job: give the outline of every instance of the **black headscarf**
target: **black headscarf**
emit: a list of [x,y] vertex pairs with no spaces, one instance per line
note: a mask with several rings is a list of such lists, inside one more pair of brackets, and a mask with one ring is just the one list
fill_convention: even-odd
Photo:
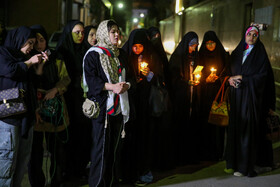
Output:
[[[152,45],[148,38],[146,29],[135,29],[130,33],[128,41],[126,42],[122,48],[128,53],[130,60],[133,64],[135,73],[136,72],[138,72],[138,62],[137,60],[139,56],[140,55],[144,56],[143,57],[142,61],[144,61],[148,62],[149,66],[150,69],[156,74],[160,74],[162,73],[160,69],[161,67],[158,60],[158,56],[153,49]],[[133,53],[132,46],[135,44],[142,44],[144,48],[142,53],[138,55]]]
[[61,45],[66,44],[66,43],[70,46],[72,46],[74,42],[72,36],[72,31],[75,26],[76,25],[80,24],[80,25],[84,26],[83,22],[82,22],[78,20],[72,20],[68,22],[65,26],[59,40],[57,44],[56,49],[59,49]]
[[[47,62],[46,61],[43,69],[43,73],[40,77],[39,75],[38,79],[34,81],[36,81],[37,87],[42,88],[40,89],[48,90],[54,87],[55,85],[59,80],[58,74],[58,70],[56,64],[56,53],[54,50],[50,50],[51,52],[50,56],[49,54],[49,59]],[[43,36],[46,41],[46,48],[45,50],[49,49],[48,44],[48,39],[47,34],[45,29],[42,25],[36,24],[38,25],[33,25],[30,27],[36,34],[39,33]],[[42,53],[40,51],[36,51],[34,47],[31,54],[38,54]]]
[[30,26],[30,27],[34,32],[35,33],[39,33],[43,36],[46,41],[46,49],[48,49],[48,37],[47,33],[45,29],[42,25],[38,24],[35,25]]
[[84,29],[84,38],[83,42],[88,50],[91,46],[92,48],[92,46],[88,41],[88,36],[90,32],[91,29],[93,29],[97,30],[97,27],[92,25],[88,25],[90,26],[86,26]]
[[[153,45],[154,49],[158,54],[160,58],[163,65],[165,78],[169,77],[168,76],[167,67],[168,69],[168,60],[162,43],[160,30],[156,27],[150,27],[148,30],[148,34],[151,41]],[[155,38],[153,37],[157,34],[159,34],[159,37]]]
[[123,46],[122,48],[127,52],[129,56],[133,54],[132,46],[135,44],[142,44],[144,46],[144,50],[143,50],[142,54],[145,54],[147,50],[148,51],[151,46],[150,42],[149,42],[147,34],[147,30],[145,29],[135,29],[132,31],[131,32],[127,41]]
[[[214,31],[207,31],[204,35],[203,41],[199,51],[199,64],[203,66],[204,66],[203,73],[205,76],[202,77],[205,78],[212,72],[210,70],[212,66],[213,67],[216,69],[217,69],[217,75],[219,75],[221,73],[225,66],[226,61],[227,53],[224,48],[222,44]],[[216,47],[213,51],[209,51],[206,46],[206,42],[210,41],[210,40],[216,43]]]
[[76,20],[71,20],[73,21],[69,21],[65,27],[56,47],[57,52],[60,58],[64,59],[67,70],[69,75],[71,79],[71,83],[70,85],[81,88],[80,87],[80,81],[82,73],[82,66],[83,58],[87,50],[83,43],[79,44],[74,43],[74,41],[72,35],[72,31],[75,26],[79,24],[83,26],[85,25],[80,21]]
[[8,32],[4,45],[5,47],[15,49],[20,50],[28,39],[31,38],[36,38],[35,33],[29,28],[25,26],[21,26]]
[[169,72],[171,75],[173,80],[178,78],[179,76],[181,77],[185,77],[187,80],[190,78],[186,77],[185,76],[184,71],[186,65],[184,64],[187,62],[194,61],[196,64],[197,54],[197,47],[195,51],[190,54],[189,53],[189,44],[191,41],[191,40],[196,38],[198,42],[198,35],[194,32],[191,31],[184,35],[182,39],[171,56],[170,58],[169,65]]

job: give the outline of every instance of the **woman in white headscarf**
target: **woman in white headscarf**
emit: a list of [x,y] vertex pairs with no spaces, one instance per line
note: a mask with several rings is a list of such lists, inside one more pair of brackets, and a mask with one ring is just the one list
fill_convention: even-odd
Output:
[[84,76],[83,80],[84,88],[87,93],[88,99],[98,102],[100,107],[100,112],[98,117],[92,120],[92,130],[93,144],[91,154],[91,163],[89,179],[89,183],[90,187],[97,186],[109,186],[116,185],[119,180],[119,161],[121,139],[125,137],[124,125],[128,120],[130,111],[127,91],[130,87],[130,83],[127,80],[127,70],[125,66],[127,63],[127,58],[126,53],[117,47],[119,36],[119,27],[113,20],[106,20],[101,22],[97,30],[97,44],[88,50],[84,58],[83,66],[84,70]]

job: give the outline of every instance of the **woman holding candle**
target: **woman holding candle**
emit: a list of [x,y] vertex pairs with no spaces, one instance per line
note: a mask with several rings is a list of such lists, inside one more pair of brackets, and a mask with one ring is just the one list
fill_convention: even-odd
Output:
[[170,95],[172,103],[174,116],[173,117],[174,121],[174,125],[173,129],[175,129],[174,137],[173,139],[175,140],[174,145],[175,149],[174,152],[175,160],[178,162],[175,164],[181,165],[189,163],[197,163],[198,143],[199,139],[198,136],[197,125],[199,101],[198,99],[200,91],[199,90],[200,85],[198,79],[200,78],[195,76],[193,73],[197,66],[197,57],[198,37],[195,32],[189,32],[184,35],[181,41],[173,53],[170,59],[169,66],[169,72],[171,87]]
[[163,68],[159,57],[152,47],[152,45],[147,36],[147,33],[145,29],[137,29],[132,31],[127,42],[124,44],[123,48],[129,55],[129,59],[137,78],[137,86],[135,96],[134,95],[136,110],[136,118],[134,128],[130,130],[134,135],[131,141],[136,143],[132,146],[135,149],[133,158],[135,158],[133,162],[136,171],[135,175],[139,181],[136,183],[147,183],[152,182],[153,177],[151,171],[157,163],[158,149],[162,149],[157,145],[160,141],[162,124],[161,118],[162,114],[156,114],[152,112],[153,105],[150,101],[152,87],[162,86],[163,80]]
[[[254,26],[250,26],[246,31],[241,41],[231,55],[230,72],[229,85],[230,83],[230,107],[228,132],[226,152],[226,163],[227,169],[234,169],[234,176],[246,176],[251,177],[256,176],[255,165],[272,167],[273,163],[272,144],[268,137],[269,130],[265,120],[269,113],[273,113],[276,101],[274,79],[272,68],[267,55],[264,45],[260,40],[259,29]],[[240,83],[237,87],[236,83]]]
[[222,159],[223,155],[224,145],[224,138],[225,128],[214,125],[208,123],[209,111],[210,113],[212,103],[221,85],[222,79],[224,78],[221,74],[226,65],[229,58],[229,54],[225,50],[222,44],[214,31],[209,31],[205,33],[202,44],[199,51],[199,64],[205,67],[202,71],[201,85],[202,93],[201,101],[200,116],[202,116],[201,130],[202,134],[201,141],[201,151],[200,155],[203,157],[200,159],[213,160],[217,160]]

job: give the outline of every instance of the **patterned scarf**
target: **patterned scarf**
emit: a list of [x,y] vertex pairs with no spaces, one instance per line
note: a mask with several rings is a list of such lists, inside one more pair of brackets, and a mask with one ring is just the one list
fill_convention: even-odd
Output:
[[[109,20],[105,20],[99,24],[96,35],[97,37],[97,42],[96,46],[91,47],[87,52],[84,58],[85,59],[88,53],[94,51],[99,52],[101,65],[108,80],[108,82],[114,84],[120,82],[125,82],[125,77],[126,73],[124,68],[122,68],[121,64],[118,58],[119,54],[119,49],[111,43],[109,36],[109,32],[107,26]],[[129,107],[128,96],[127,92],[120,94],[116,94],[111,91],[108,91],[109,95],[107,101],[107,114],[112,115],[117,115],[121,111],[124,119],[124,123],[128,122],[129,116]],[[84,74],[83,75],[83,83],[84,91],[87,91],[88,89]],[[84,62],[83,65],[84,67]]]

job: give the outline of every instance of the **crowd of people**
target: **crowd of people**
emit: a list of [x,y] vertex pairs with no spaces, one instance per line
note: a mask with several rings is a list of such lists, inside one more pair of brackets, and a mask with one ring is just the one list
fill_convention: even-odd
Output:
[[[264,46],[260,40],[259,28],[249,25],[235,50],[230,54],[226,50],[214,31],[205,32],[199,51],[199,37],[194,31],[185,34],[169,59],[164,50],[159,29],[153,26],[148,29],[133,29],[124,45],[119,46],[120,28],[114,20],[104,20],[97,26],[86,26],[81,21],[71,20],[65,26],[55,50],[48,49],[48,36],[43,25],[22,26],[8,32],[0,48],[0,95],[2,99],[1,91],[13,88],[24,90],[24,102],[27,108],[25,113],[8,115],[0,118],[0,186],[20,186],[27,166],[31,187],[43,187],[49,182],[43,171],[43,158],[46,153],[50,154],[49,178],[53,187],[59,186],[73,177],[88,177],[89,186],[119,186],[120,181],[141,186],[153,182],[153,171],[170,169],[180,165],[197,164],[201,161],[208,160],[215,161],[226,160],[225,172],[238,176],[255,177],[264,168],[274,168],[272,144],[266,119],[268,115],[274,113],[276,99],[273,72]],[[230,105],[228,126],[220,126],[207,122],[212,103],[222,83],[228,77],[226,84],[228,101]],[[100,111],[96,118],[87,118],[81,109],[86,98],[97,103]],[[195,76],[200,66],[199,77]],[[5,100],[1,104],[6,106]],[[89,165],[89,171],[85,170]]]

